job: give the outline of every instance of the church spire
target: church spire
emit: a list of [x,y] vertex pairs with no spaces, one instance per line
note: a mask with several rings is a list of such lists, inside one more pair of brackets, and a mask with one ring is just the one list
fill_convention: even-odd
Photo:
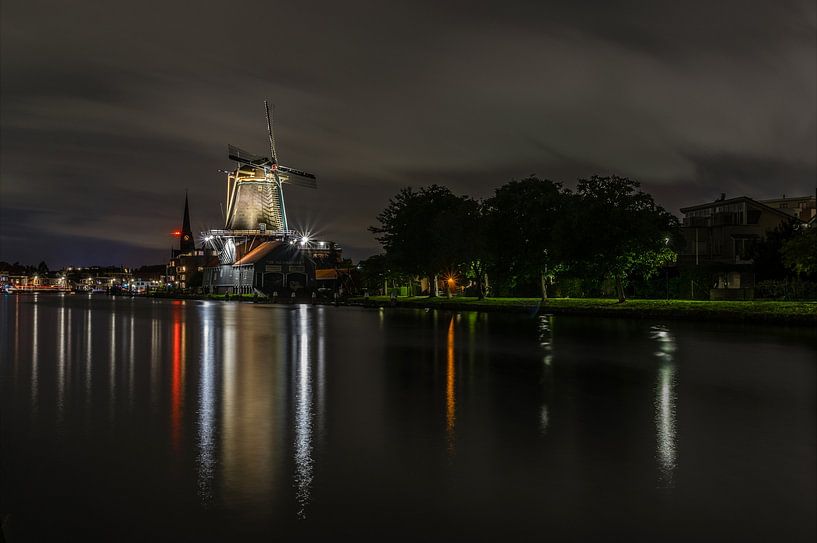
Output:
[[195,243],[192,230],[190,224],[189,208],[187,192],[186,190],[183,223],[180,240],[180,253],[187,253],[195,251]]

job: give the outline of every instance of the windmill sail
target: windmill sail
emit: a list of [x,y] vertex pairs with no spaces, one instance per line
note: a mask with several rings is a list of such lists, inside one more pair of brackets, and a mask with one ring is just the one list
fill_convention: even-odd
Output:
[[279,175],[281,182],[307,188],[317,188],[317,184],[316,175],[306,172],[283,166],[278,166]]
[[269,158],[253,154],[238,147],[228,144],[228,156],[230,159],[240,163],[255,166],[261,166],[270,165],[271,163]]

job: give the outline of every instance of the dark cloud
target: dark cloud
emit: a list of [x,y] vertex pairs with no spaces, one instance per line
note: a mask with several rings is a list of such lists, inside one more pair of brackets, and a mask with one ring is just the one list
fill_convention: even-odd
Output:
[[284,163],[319,173],[319,191],[293,188],[286,193],[291,220],[340,242],[356,259],[376,250],[376,243],[366,229],[392,194],[405,185],[446,183],[458,192],[486,196],[504,181],[533,173],[572,184],[576,177],[608,172],[636,177],[670,210],[725,192],[759,197],[813,192],[817,170],[817,9],[812,1],[636,2],[343,2],[125,3],[15,1],[2,3],[0,107],[0,259],[86,264],[116,257],[129,264],[164,259],[170,231],[179,224],[185,188],[190,191],[194,228],[220,224],[226,142],[262,152],[266,147],[262,100],[268,97],[276,103],[279,152]]

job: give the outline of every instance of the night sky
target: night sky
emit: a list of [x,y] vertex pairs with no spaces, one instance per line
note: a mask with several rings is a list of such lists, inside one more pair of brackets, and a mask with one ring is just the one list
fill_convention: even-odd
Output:
[[814,194],[817,168],[817,5],[814,1],[635,1],[495,2],[130,2],[6,0],[2,1],[2,159],[0,260],[65,265],[162,263],[168,257],[172,231],[180,226],[186,188],[189,192],[193,229],[222,226],[220,204],[225,198],[226,143],[264,154],[267,146],[263,99],[276,105],[276,136],[281,163],[318,174],[319,190],[290,187],[286,192],[290,223],[342,244],[346,255],[358,259],[377,252],[377,243],[366,229],[399,187],[443,183],[457,192],[484,198],[506,181],[533,173],[573,185],[576,177],[612,173],[634,177],[669,210],[710,200],[723,193],[756,197]]

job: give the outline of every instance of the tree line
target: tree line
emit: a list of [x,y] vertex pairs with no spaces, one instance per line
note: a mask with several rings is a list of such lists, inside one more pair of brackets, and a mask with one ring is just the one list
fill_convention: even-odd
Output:
[[655,202],[651,195],[641,190],[638,181],[616,176],[596,176],[579,180],[574,191],[557,182],[532,176],[510,182],[496,189],[492,197],[483,200],[453,194],[450,189],[437,184],[417,189],[405,188],[389,200],[388,206],[377,216],[377,224],[370,228],[385,251],[360,263],[364,276],[370,279],[391,279],[410,281],[420,277],[429,279],[430,295],[438,295],[439,277],[455,277],[458,283],[470,285],[480,298],[493,294],[534,288],[546,299],[549,287],[557,280],[569,278],[611,282],[620,301],[625,301],[625,287],[634,276],[648,278],[676,259],[675,245],[679,242],[679,224],[677,218]]

